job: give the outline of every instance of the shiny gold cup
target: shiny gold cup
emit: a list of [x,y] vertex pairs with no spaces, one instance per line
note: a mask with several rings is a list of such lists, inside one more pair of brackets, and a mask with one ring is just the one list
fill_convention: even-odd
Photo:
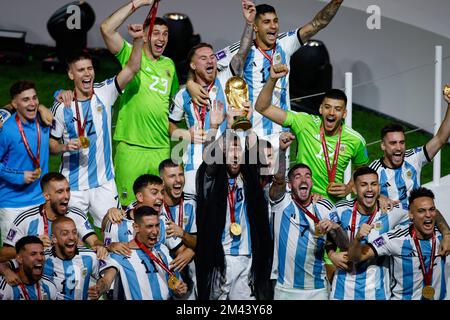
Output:
[[[226,83],[225,90],[228,106],[237,109],[244,109],[243,102],[249,100],[248,86],[244,79],[238,76],[234,76],[229,79]],[[252,126],[251,122],[247,118],[247,113],[242,116],[238,116],[234,117],[234,121],[232,125],[232,129],[236,130],[240,129],[245,131],[251,128]]]

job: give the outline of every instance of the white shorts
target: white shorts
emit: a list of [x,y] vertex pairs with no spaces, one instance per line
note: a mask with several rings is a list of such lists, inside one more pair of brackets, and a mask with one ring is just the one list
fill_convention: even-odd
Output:
[[211,293],[212,299],[223,300],[255,300],[255,298],[250,287],[250,271],[252,262],[252,258],[249,256],[239,256],[225,255],[226,271],[226,276],[225,274],[226,281],[220,286],[216,286],[215,290]]
[[69,203],[69,206],[73,206],[80,209],[86,214],[89,212],[93,218],[96,227],[101,228],[102,219],[110,208],[119,208],[119,200],[116,185],[114,180],[112,180],[96,188],[80,191],[71,191],[71,195]]
[[287,288],[277,282],[274,292],[274,300],[329,300],[329,289],[327,285],[325,288],[319,289],[314,289],[308,290],[291,288]]
[[4,240],[5,240],[10,229],[14,221],[19,214],[36,206],[37,205],[33,205],[31,206],[24,207],[18,208],[0,208],[0,227],[1,239],[0,244],[2,247]]

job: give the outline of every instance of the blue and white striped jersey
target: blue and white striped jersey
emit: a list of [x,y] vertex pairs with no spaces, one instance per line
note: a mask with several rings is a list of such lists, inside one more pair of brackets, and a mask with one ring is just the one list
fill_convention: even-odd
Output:
[[[243,76],[249,87],[249,97],[253,106],[256,102],[257,98],[263,87],[269,77],[271,62],[259,51],[254,43],[247,56],[244,66]],[[274,65],[280,63],[290,65],[290,57],[303,45],[297,35],[297,30],[285,33],[279,34],[276,46],[276,51],[273,55],[273,50],[266,51],[267,55],[272,57]],[[290,110],[289,82],[287,77],[278,80],[272,98],[272,104],[279,107],[284,110]],[[262,136],[283,131],[282,127],[255,111],[252,119],[253,129],[258,135]],[[238,42],[216,53],[218,61],[218,67],[219,71],[223,66],[228,66],[232,58],[239,50],[240,43]]]
[[[81,149],[75,152],[63,152],[60,172],[68,179],[71,190],[80,191],[95,188],[115,178],[112,159],[111,128],[112,108],[118,96],[121,92],[116,77],[101,82],[94,84],[94,93],[90,100],[83,101],[79,101],[81,124],[84,123],[85,116],[87,116],[85,135],[90,139],[90,144],[88,148]],[[55,102],[52,110],[54,117],[54,121],[51,133],[51,136],[57,139],[62,139],[63,143],[79,137],[77,123],[75,101],[72,101],[71,107],[67,108],[61,102]]]
[[[385,255],[392,256],[393,260],[391,272],[392,274],[392,293],[391,300],[420,300],[422,297],[422,290],[424,286],[424,282],[418,254],[411,233],[412,225],[398,228],[382,235],[374,240],[369,244],[377,255],[381,256]],[[434,300],[444,300],[446,296],[446,284],[448,280],[448,276],[445,271],[446,257],[439,256],[439,249],[442,236],[439,232],[436,232],[436,246],[434,254],[435,258],[434,263],[432,279],[432,285],[435,291]],[[432,239],[426,240],[419,240],[426,270],[429,270],[432,245]]]
[[[180,89],[174,98],[173,102],[169,111],[169,116],[170,120],[177,122],[181,121],[185,117],[186,124],[189,129],[196,126],[201,129],[201,122],[197,118],[195,109],[196,107],[200,115],[200,106],[195,106],[192,102],[188,91],[185,87]],[[209,93],[211,106],[221,101],[224,106],[224,113],[227,109],[227,101],[225,93],[225,85],[228,79],[233,76],[229,68],[227,67],[222,71],[217,73],[214,84]],[[193,171],[196,172],[203,161],[202,154],[204,146],[203,144],[197,144],[189,143],[183,157],[184,169],[186,173]],[[208,109],[205,115],[204,131],[208,131],[210,128],[210,113]],[[218,138],[226,129],[227,123],[226,119],[221,125],[216,135]],[[195,181],[187,181],[185,182],[191,186],[191,193],[195,188]],[[196,179],[193,173],[192,175],[186,175],[186,179],[192,180]]]
[[[25,296],[20,286],[17,285],[13,286],[9,285],[4,277],[0,275],[0,300],[26,300]],[[39,282],[40,295],[42,300],[57,300],[57,289],[53,281],[44,275],[43,275]],[[25,285],[26,290],[29,296],[30,300],[38,300],[39,296],[37,283],[32,285]]]
[[[191,194],[183,193],[183,207],[182,214],[183,212],[182,226],[181,224],[182,229],[188,233],[194,234],[197,232],[196,219],[196,201],[195,196]],[[170,213],[170,218],[167,214],[165,205],[161,208],[161,215],[163,215],[168,219],[175,222],[177,224],[179,223],[180,213],[180,206],[179,204],[175,206],[168,206]]]
[[403,208],[408,211],[408,198],[412,190],[419,188],[421,184],[420,181],[422,167],[426,164],[431,161],[426,150],[425,146],[407,150],[405,153],[405,158],[401,167],[394,169],[387,167],[382,158],[374,161],[370,165],[370,167],[377,171],[380,183],[380,193],[389,198],[395,200],[400,200]]
[[247,205],[244,192],[244,183],[240,174],[236,179],[228,179],[231,188],[237,181],[237,187],[234,192],[235,206],[235,223],[239,224],[241,228],[241,234],[237,236],[232,235],[230,229],[231,225],[230,206],[229,200],[227,202],[227,209],[225,225],[222,235],[222,244],[225,254],[234,256],[241,255],[246,255],[250,256],[252,251],[251,248],[251,241],[250,228],[247,211]]
[[[111,267],[116,269],[119,273],[120,282],[116,277],[116,285],[114,290],[123,290],[126,300],[168,300],[173,295],[167,284],[169,276],[157,263],[153,262],[147,254],[140,249],[132,249],[131,257],[127,257],[113,253],[107,258],[105,266],[101,267],[100,273]],[[164,262],[168,266],[172,261],[167,248],[164,244],[152,249],[152,252]]]
[[99,275],[99,260],[98,260],[95,252],[84,247],[78,247],[77,252],[72,259],[61,259],[56,256],[54,247],[45,251],[45,255],[44,274],[54,282],[58,291],[58,300],[88,300],[88,291],[91,275],[94,279],[98,279]]
[[[337,269],[333,279],[330,299],[345,300],[384,300],[389,299],[389,259],[381,257],[377,257],[361,263],[352,264],[352,269],[348,271]],[[380,209],[376,212],[372,222],[374,228],[367,238],[364,239],[360,242],[365,243],[372,241],[381,234],[385,233],[394,228],[398,225],[409,221],[408,211],[402,209],[397,205],[393,210],[388,213],[381,212]],[[339,201],[336,205],[336,212],[341,225],[347,233],[351,241],[351,236],[352,212],[356,199],[349,201],[345,200]],[[370,215],[363,215],[358,211],[356,211],[355,230],[355,236],[362,224],[369,222]]]
[[[290,193],[286,193],[277,201],[271,203],[274,216],[274,248],[273,271],[277,276],[277,282],[288,288],[307,290],[314,289],[321,289],[326,287],[326,276],[325,265],[323,259],[325,249],[326,235],[315,235],[315,222],[301,210],[293,201]],[[325,199],[313,204],[312,202],[306,209],[317,216],[320,220],[327,219],[336,222],[338,221],[333,204],[329,201]]]
[[[14,246],[17,241],[23,237],[28,235],[31,236],[38,236],[44,234],[44,221],[42,217],[41,212],[43,205],[40,205],[25,211],[17,216],[12,225],[4,242],[6,245]],[[79,238],[84,241],[86,238],[95,233],[87,217],[80,209],[73,207],[69,207],[65,216],[72,219],[75,224]],[[48,235],[51,239],[51,229],[52,221],[48,220]]]
[[[134,221],[130,215],[130,211],[137,205],[137,201],[129,206],[126,212],[126,217],[121,220],[123,221],[119,224],[112,223],[108,221],[105,227],[104,236],[104,243],[105,247],[109,246],[113,242],[131,242],[134,238],[134,230],[133,225]],[[167,217],[161,213],[160,218],[160,232],[158,241],[157,246],[162,243],[168,247],[171,250],[178,248],[182,244],[182,240],[178,238],[174,237],[166,238],[166,227]]]

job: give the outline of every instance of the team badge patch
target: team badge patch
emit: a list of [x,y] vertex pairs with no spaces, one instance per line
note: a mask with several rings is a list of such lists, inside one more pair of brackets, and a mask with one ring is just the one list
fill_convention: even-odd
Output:
[[406,173],[406,175],[409,179],[410,178],[412,177],[412,173],[409,169]]
[[168,78],[169,77],[170,79],[171,75],[171,74],[170,70],[166,70],[166,74]]
[[[111,242],[111,238],[107,237],[108,238],[105,238],[104,242],[104,246],[107,247],[111,244],[112,240]],[[101,259],[100,261],[102,261]]]
[[100,259],[99,262],[99,268],[102,268],[106,266],[106,262],[105,261]]
[[226,57],[227,56],[225,50],[221,50],[223,51],[218,51],[220,52],[216,53],[216,59],[219,60],[220,60]]
[[385,243],[384,239],[382,238],[384,237],[379,237],[373,241],[373,243],[376,247],[380,247],[384,245]]
[[341,153],[342,152],[345,152],[346,148],[346,145],[345,144],[341,144],[339,149]]
[[92,230],[92,227],[88,220],[86,220],[85,225],[86,229],[88,230]]
[[7,237],[6,238],[7,240],[12,241],[14,238],[17,232],[16,230],[11,229],[8,233]]
[[289,32],[288,31],[288,36],[291,36],[295,34],[296,32],[296,30],[294,30]]

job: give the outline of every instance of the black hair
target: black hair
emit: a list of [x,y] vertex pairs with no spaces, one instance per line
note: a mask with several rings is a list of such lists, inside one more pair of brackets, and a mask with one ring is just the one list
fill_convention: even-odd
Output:
[[35,83],[31,81],[23,80],[22,80],[14,83],[10,88],[10,95],[11,99],[13,99],[18,95],[24,91],[31,89],[35,89],[36,91]]
[[309,170],[312,175],[312,171],[311,168],[307,165],[302,163],[298,163],[291,167],[288,173],[288,179],[291,180],[295,170],[299,169],[300,168],[304,168]]
[[149,185],[153,184],[158,185],[162,185],[163,183],[162,179],[159,177],[155,175],[149,174],[145,174],[140,176],[134,181],[133,186],[133,191],[135,195],[143,189]]
[[368,166],[361,166],[354,171],[353,176],[353,181],[355,182],[358,177],[364,175],[370,174],[374,174],[378,177],[378,172]]
[[346,108],[347,102],[347,98],[346,93],[339,89],[331,89],[327,91],[324,96],[324,100],[326,98],[332,99],[345,101],[344,102]]
[[153,216],[153,215],[157,216],[159,215],[157,211],[154,209],[148,206],[142,206],[134,210],[134,222],[138,224],[142,222],[143,217],[149,216]]
[[158,168],[160,175],[161,175],[164,169],[167,168],[171,168],[178,167],[182,164],[179,164],[175,163],[171,158],[163,160],[159,165],[159,168]]
[[260,5],[256,5],[256,18],[267,13],[272,13],[276,14],[276,11],[274,7],[270,5],[266,4],[258,4]]
[[412,190],[409,197],[408,202],[409,200],[409,207],[410,207],[412,202],[416,199],[422,197],[428,197],[434,200],[435,199],[435,195],[434,194],[431,190],[424,187],[420,187],[416,189],[414,189]]
[[40,182],[41,190],[45,190],[43,189],[52,181],[61,181],[66,180],[66,177],[60,173],[58,172],[49,172],[42,177]]
[[20,253],[20,251],[24,250],[25,246],[29,244],[41,244],[43,247],[43,242],[36,236],[24,236],[16,242],[15,247],[16,253]]
[[405,132],[403,126],[399,124],[395,123],[391,123],[386,125],[381,129],[381,139],[383,140],[388,133],[393,132],[401,132],[404,134]]

